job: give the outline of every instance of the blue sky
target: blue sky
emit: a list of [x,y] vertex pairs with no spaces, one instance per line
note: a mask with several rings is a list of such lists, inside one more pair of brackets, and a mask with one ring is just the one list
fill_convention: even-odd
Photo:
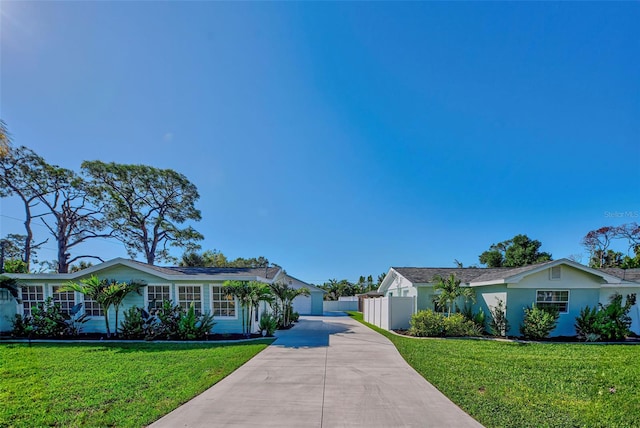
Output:
[[[558,258],[584,252],[579,240],[592,228],[640,220],[640,26],[639,2],[600,3],[526,2],[501,3],[419,2],[244,3],[218,2],[10,2],[0,2],[0,116],[6,121],[17,145],[28,145],[51,163],[77,170],[84,159],[146,164],[180,171],[198,186],[203,220],[194,226],[206,236],[203,248],[222,250],[229,257],[265,256],[299,278],[313,283],[385,272],[391,266],[452,266],[455,258],[470,266],[490,244],[524,233],[543,242],[543,249]],[[21,206],[13,199],[0,200],[0,235],[21,231]],[[97,241],[84,248],[106,258],[127,256],[121,244]],[[41,258],[55,258],[53,251],[43,250]]]

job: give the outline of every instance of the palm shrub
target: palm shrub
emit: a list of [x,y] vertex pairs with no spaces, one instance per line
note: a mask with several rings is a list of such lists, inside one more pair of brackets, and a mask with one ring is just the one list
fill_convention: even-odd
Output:
[[267,336],[272,336],[276,330],[278,326],[278,319],[272,314],[268,312],[262,312],[259,323],[259,327],[261,331],[265,331]]
[[485,327],[486,317],[485,313],[481,307],[478,312],[474,313],[471,305],[465,304],[461,313],[467,321],[471,321],[477,326],[480,332],[484,332]]
[[223,288],[228,295],[237,299],[241,307],[242,313],[242,320],[243,330],[246,336],[250,336],[254,311],[257,311],[260,301],[272,302],[272,294],[270,288],[267,284],[256,281],[246,281],[230,280],[223,283]]
[[215,324],[213,320],[213,315],[208,313],[204,313],[200,315],[196,315],[194,305],[192,302],[188,310],[182,316],[178,323],[178,337],[183,340],[194,340],[202,338],[212,329]]
[[505,337],[510,327],[506,315],[506,307],[501,299],[498,299],[495,307],[490,307],[490,314],[489,331],[491,335],[496,336]]
[[598,312],[596,307],[591,308],[587,306],[581,309],[580,314],[576,319],[574,326],[578,337],[586,341],[595,341],[600,338],[602,331],[602,313]]
[[538,340],[547,338],[553,329],[555,329],[559,315],[556,310],[548,309],[543,309],[535,305],[535,302],[531,308],[525,308],[524,310],[525,314],[523,322],[520,327],[520,331],[525,339]]
[[276,282],[269,285],[271,292],[274,297],[274,311],[279,321],[279,327],[284,328],[288,328],[292,322],[298,321],[292,308],[293,300],[300,295],[309,296],[310,294],[309,290],[305,288],[294,289],[284,282]]
[[475,303],[476,299],[475,291],[469,287],[460,287],[461,281],[453,274],[451,274],[449,278],[444,278],[437,276],[433,279],[436,281],[434,285],[434,290],[440,293],[435,297],[435,301],[439,306],[448,308],[448,316],[450,316],[453,310],[453,306],[455,302],[459,297],[463,298],[465,302],[470,301]]

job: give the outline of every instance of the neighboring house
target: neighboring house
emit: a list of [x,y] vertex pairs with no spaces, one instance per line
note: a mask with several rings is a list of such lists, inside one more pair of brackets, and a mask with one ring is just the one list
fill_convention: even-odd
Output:
[[299,296],[294,299],[293,304],[293,311],[297,312],[301,315],[323,315],[323,302],[325,291],[320,288],[300,280],[290,275],[286,274],[286,282],[291,287],[295,289],[305,288],[309,290],[311,296]]
[[[82,294],[73,292],[58,293],[57,288],[70,281],[77,282],[94,274],[102,279],[114,279],[120,281],[139,281],[145,284],[140,294],[132,293],[126,297],[120,309],[120,320],[124,319],[122,313],[133,305],[144,308],[161,306],[163,300],[171,300],[185,308],[193,303],[196,311],[213,313],[216,324],[212,331],[216,333],[242,333],[242,311],[236,300],[227,296],[223,290],[222,285],[225,280],[259,281],[265,283],[286,282],[293,288],[307,287],[312,292],[310,296],[299,296],[293,301],[294,310],[304,315],[322,315],[323,291],[286,274],[283,269],[278,267],[258,268],[213,268],[167,267],[154,266],[128,259],[117,258],[74,273],[62,274],[3,274],[17,279],[21,287],[22,302],[19,304],[10,296],[0,302],[0,331],[11,331],[11,321],[16,313],[30,315],[31,309],[51,296],[65,309],[82,302],[84,312],[90,315],[92,319],[83,326],[83,332],[105,332],[104,315],[97,303],[87,299]],[[112,331],[115,331],[115,314],[112,307],[109,314]],[[260,312],[267,309],[265,304],[261,304]]]
[[[475,288],[477,301],[473,306],[474,312],[482,308],[489,320],[490,309],[496,306],[498,300],[502,300],[507,308],[506,314],[510,325],[508,335],[519,336],[519,326],[524,319],[524,309],[535,303],[539,306],[555,306],[559,312],[558,324],[551,336],[572,336],[576,334],[574,326],[576,318],[584,306],[597,307],[598,303],[607,304],[610,296],[617,292],[624,296],[635,292],[640,299],[640,269],[593,269],[567,259],[562,259],[518,268],[426,268],[392,267],[377,290],[386,296],[414,297],[414,311],[429,309],[438,310],[433,300],[437,293],[433,287],[437,277],[447,278],[452,274],[462,281],[460,285]],[[640,309],[637,303],[631,308],[630,315],[633,321],[631,327],[633,332],[640,335]],[[458,305],[462,307],[464,302],[460,301]]]

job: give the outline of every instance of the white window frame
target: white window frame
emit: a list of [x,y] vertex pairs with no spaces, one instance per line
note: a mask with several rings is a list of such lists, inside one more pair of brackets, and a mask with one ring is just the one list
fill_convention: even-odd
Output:
[[[562,273],[561,266],[554,266],[549,269],[549,279],[552,281],[560,281],[562,277]],[[558,276],[556,277],[554,277],[554,269],[557,269]]]
[[[199,284],[176,284],[175,289],[176,301],[176,305],[182,306],[182,302],[179,297],[180,297],[180,287],[192,287],[200,289],[200,309],[195,308],[196,314],[200,314],[204,313],[204,304],[203,285]],[[188,301],[186,307],[184,307],[185,311],[189,309],[190,301]]]
[[[84,314],[85,314],[93,319],[98,319],[98,320],[106,318],[105,317],[104,312],[101,307],[96,301],[89,298],[85,295],[83,293],[82,297],[82,301],[83,305],[82,309]],[[87,306],[88,300],[92,305],[93,308],[94,303],[98,309],[99,307],[99,312],[103,312],[103,315],[95,315],[87,313]]]
[[[65,293],[72,293],[73,295],[73,304],[67,309],[65,309],[60,305],[63,312],[69,314],[71,309],[76,305],[79,303],[78,295],[79,294],[73,291],[68,291],[70,292],[62,292]],[[50,296],[52,299],[54,303],[62,303],[59,301],[55,300],[56,288],[60,288],[64,285],[58,284],[51,284],[50,287]]]
[[[32,308],[37,306],[39,303],[43,303],[46,299],[45,286],[44,284],[28,284],[20,287],[20,294],[22,301],[21,305],[23,310],[21,311],[23,316],[32,316]],[[42,300],[35,300],[35,305],[30,305],[27,313],[25,305],[25,301],[31,303],[32,301],[28,299],[25,299],[25,288],[29,287],[41,287]],[[28,296],[29,292],[26,293]],[[36,292],[37,297],[38,292]]]
[[[547,304],[566,304],[566,311],[558,311],[559,314],[566,314],[569,312],[570,296],[570,290],[564,289],[537,289],[536,292],[536,306],[542,308]],[[553,300],[549,301],[545,300],[541,301],[538,300],[538,292],[550,293],[554,293],[567,292],[567,301]]]
[[215,319],[228,320],[234,320],[238,319],[238,313],[240,309],[239,304],[237,298],[233,297],[235,313],[235,316],[225,316],[215,315],[213,306],[214,300],[214,296],[213,289],[214,287],[223,288],[222,284],[209,284],[210,298],[210,313],[213,314]]
[[175,306],[176,299],[172,298],[174,297],[174,293],[172,291],[171,284],[165,283],[158,283],[156,284],[148,284],[145,288],[143,295],[144,295],[144,310],[148,310],[150,301],[152,300],[149,300],[149,291],[150,287],[168,287],[168,299],[172,301]]

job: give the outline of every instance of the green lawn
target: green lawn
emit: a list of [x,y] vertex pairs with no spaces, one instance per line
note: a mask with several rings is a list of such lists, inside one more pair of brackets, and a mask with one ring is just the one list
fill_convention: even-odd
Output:
[[149,343],[115,344],[34,344],[30,347],[26,344],[0,344],[0,427],[64,426],[127,426],[138,427],[151,423],[222,379],[266,347],[272,340],[225,345]]
[[[432,339],[417,339],[400,337],[365,323],[391,340],[408,363],[459,406],[487,427],[640,427],[640,346],[621,345],[567,344],[525,344],[476,340]],[[350,313],[353,317],[362,322],[362,314]]]

